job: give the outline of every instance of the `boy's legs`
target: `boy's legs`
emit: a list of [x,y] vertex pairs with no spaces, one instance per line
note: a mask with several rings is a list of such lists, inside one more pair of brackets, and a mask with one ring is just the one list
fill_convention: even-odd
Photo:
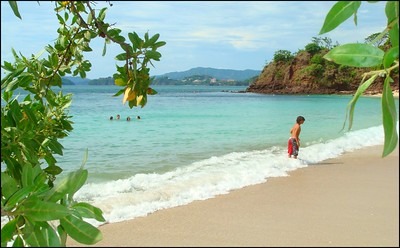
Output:
[[293,146],[292,151],[293,149],[293,155],[294,159],[297,159],[298,153],[298,146],[296,141],[294,139],[293,142]]

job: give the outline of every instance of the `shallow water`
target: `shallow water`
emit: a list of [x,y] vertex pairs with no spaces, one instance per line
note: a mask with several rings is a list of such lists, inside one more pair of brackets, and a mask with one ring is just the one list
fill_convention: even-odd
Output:
[[[326,159],[336,157],[345,152],[371,145],[383,145],[383,133],[381,107],[381,98],[361,97],[356,105],[353,127],[351,131],[342,130],[346,114],[346,108],[352,96],[340,95],[266,95],[251,93],[236,93],[245,89],[244,87],[195,86],[154,86],[159,94],[148,97],[148,104],[143,108],[130,108],[122,103],[122,96],[112,97],[120,88],[112,86],[63,86],[64,93],[73,93],[73,101],[69,112],[74,122],[74,129],[66,139],[60,141],[64,147],[64,156],[58,158],[58,163],[64,170],[63,175],[80,167],[84,156],[84,151],[88,148],[88,159],[84,167],[89,170],[89,181],[76,195],[77,200],[90,202],[103,210],[107,221],[114,222],[146,215],[160,209],[186,204],[196,200],[205,199],[253,184],[264,182],[270,177],[285,176],[288,171],[314,164]],[[286,147],[290,129],[299,114],[306,118],[300,136],[302,142],[298,160],[288,159]],[[122,115],[120,120],[115,119],[117,114]],[[131,117],[131,121],[126,121],[127,116]],[[109,120],[109,116],[115,116],[113,120]]]

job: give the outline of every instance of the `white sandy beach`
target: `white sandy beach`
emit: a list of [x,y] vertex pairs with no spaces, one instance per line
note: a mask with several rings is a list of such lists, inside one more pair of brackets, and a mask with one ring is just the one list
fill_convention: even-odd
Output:
[[[392,93],[394,98],[399,98],[399,90],[393,90]],[[382,97],[382,93],[378,93],[380,94],[365,94],[364,96],[380,97]]]
[[[145,217],[123,222],[103,225],[99,228],[103,234],[103,240],[93,246],[138,246],[142,247],[169,246],[262,246],[266,247],[277,246],[350,246],[399,247],[399,152],[398,148],[386,158],[381,158],[383,146],[376,146],[359,150],[304,168],[291,172],[288,177],[271,178],[264,183],[233,191],[231,193],[207,200],[194,202],[188,205],[158,211]],[[69,238],[67,246],[82,246]]]

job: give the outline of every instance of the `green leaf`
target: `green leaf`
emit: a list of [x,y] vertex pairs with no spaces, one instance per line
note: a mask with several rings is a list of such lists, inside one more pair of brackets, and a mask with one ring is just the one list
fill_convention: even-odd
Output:
[[28,105],[24,105],[23,108],[24,113],[28,116],[30,122],[37,124],[36,123],[38,122],[36,117],[34,113],[35,110],[32,109],[32,105],[30,104]]
[[105,56],[106,52],[106,47],[107,43],[105,40],[103,48],[102,56]]
[[8,1],[10,6],[12,9],[14,13],[14,15],[22,20],[22,18],[19,12],[18,8],[17,1]]
[[4,92],[6,91],[3,92],[3,97],[6,102],[8,102],[11,98],[13,94],[13,91]]
[[17,219],[12,219],[14,220],[11,220],[6,224],[2,227],[1,232],[1,242],[2,244],[10,241],[14,235],[14,233],[17,229]]
[[13,247],[24,247],[24,243],[21,237],[22,236],[17,236],[17,237],[14,242],[13,245]]
[[35,224],[34,230],[26,239],[26,241],[31,245],[29,246],[36,247],[40,246],[43,247],[60,247],[61,245],[60,240],[57,235],[57,234],[53,228],[46,222],[40,222]]
[[22,168],[22,186],[25,187],[33,184],[34,175],[33,174],[33,170],[32,166],[28,165],[23,167]]
[[22,185],[25,187],[34,184],[34,179],[35,179],[37,175],[39,175],[41,171],[40,166],[34,166],[36,167],[28,166],[24,166],[22,169]]
[[[26,74],[22,73],[19,77],[18,79],[19,83],[19,86],[23,88],[29,86],[29,85],[32,81],[33,79],[32,75],[28,74]],[[25,75],[22,75],[23,74]]]
[[150,38],[151,39],[146,40],[146,42],[144,44],[145,47],[148,47],[154,45],[157,40],[158,40],[160,35],[159,34],[155,34],[155,35]]
[[91,23],[93,19],[92,12],[90,11],[87,18],[87,23],[90,24]]
[[50,166],[55,166],[55,165],[57,161],[52,154],[48,153],[47,152],[45,156],[44,157],[44,158],[49,165]]
[[352,15],[357,13],[357,11],[361,4],[361,1],[338,1],[331,9],[328,13],[325,19],[323,26],[320,31],[319,35],[329,32],[337,27],[342,23],[352,16]]
[[[84,170],[83,169],[85,164],[86,164],[88,157],[88,150],[86,147],[84,155],[80,169]],[[75,191],[76,192],[79,188]]]
[[45,221],[42,225],[42,233],[44,234],[47,248],[48,247],[60,247],[61,245],[60,239],[55,231],[52,226],[51,226],[46,222]]
[[385,54],[383,60],[383,64],[385,69],[390,67],[397,58],[398,60],[399,54],[399,47],[397,46],[389,49]]
[[152,59],[158,61],[160,60],[161,56],[161,54],[159,52],[155,51],[147,50],[149,51],[146,51],[145,55],[148,59]]
[[67,21],[69,17],[68,13],[66,12],[65,11],[64,16],[65,21]]
[[60,75],[59,74],[55,74],[53,78],[52,77],[51,85],[54,86],[62,87],[62,79]]
[[18,190],[18,188],[16,180],[12,177],[4,172],[1,172],[1,190],[2,196],[6,198],[7,199]]
[[65,24],[65,22],[63,18],[58,14],[56,15],[58,19],[60,24],[63,25]]
[[125,42],[125,38],[122,36],[115,36],[114,39],[115,41],[120,42],[120,43]]
[[167,43],[163,41],[158,41],[160,42],[156,42],[153,46],[153,48],[157,48],[165,45]]
[[114,29],[109,29],[107,32],[108,35],[112,37],[114,36],[118,36],[119,34],[120,32],[121,34],[121,30],[117,28],[112,28]]
[[127,83],[121,78],[117,78],[118,79],[115,79],[114,83],[116,84],[114,85],[121,86],[125,86]]
[[125,61],[127,58],[127,54],[125,53],[120,53],[122,54],[118,54],[115,58],[116,60],[121,61]]
[[82,51],[86,52],[90,52],[93,51],[91,47],[90,49],[90,46],[87,44],[86,44],[82,46]]
[[33,231],[31,230],[29,230],[29,232],[24,230],[26,234],[24,237],[25,240],[30,247],[40,247],[45,246],[45,243],[44,236],[40,230],[40,226],[38,224],[33,226]]
[[81,78],[86,78],[86,73],[83,71],[79,71],[79,74]]
[[102,214],[102,210],[87,203],[81,202],[82,203],[78,203],[71,206],[74,209],[79,213],[81,217],[88,218],[92,218],[98,220],[96,221],[104,222],[106,221],[103,216]]
[[397,118],[396,107],[391,87],[390,86],[390,82],[391,78],[389,76],[385,79],[383,92],[382,97],[382,102],[383,124],[385,137],[384,140],[384,149],[382,157],[389,155],[396,147],[398,142],[398,138],[396,126],[397,126]]
[[[85,39],[88,41],[91,39],[91,32],[89,31],[85,31],[84,34]],[[89,15],[91,16],[91,12]]]
[[385,12],[387,17],[388,23],[390,42],[391,40],[392,47],[395,47],[399,45],[399,2],[397,1],[387,1],[387,3],[385,7]]
[[5,90],[7,93],[7,91],[11,91],[15,90],[18,86],[19,81],[18,80],[17,78],[13,78],[11,82],[9,83],[8,84]]
[[378,48],[368,44],[360,44],[356,43],[356,44],[351,43],[335,47],[322,57],[330,61],[332,61],[338,64],[356,67],[371,67],[381,65],[384,54],[382,50]]
[[24,187],[18,190],[9,198],[4,207],[5,210],[8,211],[12,210],[16,205],[18,203],[20,204],[21,201],[29,196],[29,194],[33,191],[34,187],[34,185],[30,185],[32,186]]
[[63,155],[63,150],[62,152],[63,146],[55,139],[50,139],[47,145],[48,145],[49,148],[55,153],[61,155]]
[[66,231],[65,233],[65,229],[60,225],[58,225],[57,228],[57,232],[60,238],[62,246],[65,247],[66,245],[65,246],[67,238],[68,237]]
[[8,71],[13,71],[14,69],[13,65],[9,62],[5,61],[4,62],[4,66],[3,64],[2,68]]
[[98,17],[98,21],[103,21],[105,17],[107,8],[104,8],[100,10]]
[[102,240],[102,233],[97,228],[86,222],[72,215],[70,215],[63,218],[59,221],[66,232],[67,232],[69,236],[78,242],[84,244],[91,245],[89,244],[94,244]]
[[59,62],[59,58],[57,54],[55,53],[54,53],[49,56],[50,58],[50,60],[52,64],[52,66],[57,67],[58,67]]
[[[16,89],[17,87],[16,83],[19,83],[19,81],[17,78],[25,69],[27,67],[23,66],[20,66],[20,67],[9,74],[4,78],[1,80],[2,86],[1,84],[1,89],[7,88],[6,89],[5,91],[8,91]],[[14,84],[10,86],[9,84]]]
[[87,180],[88,172],[87,170],[79,169],[79,170],[69,173],[66,177],[62,179],[62,181],[53,188],[52,189],[49,194],[46,198],[47,200],[55,202],[61,199],[64,195],[69,194],[69,197],[72,197],[75,192],[81,188],[86,181]]
[[50,166],[44,169],[45,172],[52,175],[56,175],[60,174],[63,170],[59,166],[53,165],[54,166]]
[[34,183],[36,185],[35,189],[35,193],[39,193],[46,192],[50,190],[50,187],[46,184],[47,178],[48,180],[48,175],[46,173],[42,172],[35,178]]
[[17,211],[16,209],[16,214],[20,214],[31,219],[35,221],[44,221],[57,220],[62,218],[70,214],[70,210],[66,207],[62,205],[56,203],[50,202],[46,202],[42,201],[36,197],[30,197],[29,199],[22,203],[22,205],[18,206]]
[[121,95],[125,92],[125,89],[122,89],[120,90],[116,93],[113,95],[115,97]]
[[[362,94],[374,81],[377,77],[379,75],[375,74],[369,79],[365,82],[360,85],[357,90],[353,97],[347,106],[346,117],[345,119],[347,120],[347,115],[349,112],[349,125],[348,130],[350,130],[352,126],[354,113],[355,105],[358,100],[358,99]],[[346,121],[345,121],[342,129],[344,129],[346,122]]]
[[133,46],[133,50],[136,51],[137,49],[141,49],[141,43],[143,43],[143,40],[138,36],[136,32],[132,33],[128,33],[128,37],[131,42]]
[[35,54],[34,58],[35,60],[40,58],[45,51],[45,49],[40,50],[37,54]]
[[157,91],[152,88],[149,87],[147,91],[147,94],[152,95],[154,95],[158,93]]

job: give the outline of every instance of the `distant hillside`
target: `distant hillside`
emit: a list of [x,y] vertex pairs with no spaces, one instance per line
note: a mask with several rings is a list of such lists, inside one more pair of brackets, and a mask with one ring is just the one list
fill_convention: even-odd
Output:
[[251,69],[244,70],[222,69],[209,68],[201,67],[196,67],[198,68],[193,68],[186,71],[178,72],[172,72],[161,75],[156,76],[156,78],[162,77],[172,79],[178,80],[182,80],[187,77],[198,75],[209,76],[217,79],[218,80],[229,80],[242,81],[247,80],[255,76],[258,76],[261,72],[261,70],[249,70]]
[[91,81],[91,80],[86,78],[84,79],[83,79],[79,77],[65,76],[67,77],[63,77],[63,81],[64,80],[66,79],[70,81],[75,85],[88,85],[89,81]]
[[[340,65],[333,63],[322,58],[329,50],[326,48],[320,48],[320,50],[313,52],[302,50],[286,61],[273,61],[264,67],[262,72],[246,90],[248,92],[271,94],[354,94],[358,88],[362,79],[364,73],[370,71],[370,68],[358,68]],[[384,78],[378,77],[364,94],[371,94],[382,93]],[[399,90],[399,74],[394,74],[392,78],[394,81],[391,85],[392,90]]]
[[114,84],[114,79],[112,77],[108,77],[106,78],[102,78],[90,80],[88,83],[90,85],[114,85],[115,83]]
[[[182,72],[172,72],[157,76],[154,76],[153,85],[229,85],[246,86],[250,85],[261,72],[256,70],[238,70],[224,69],[206,68],[198,67]],[[63,77],[63,80],[67,80],[71,81],[76,85],[114,85],[114,80],[110,75],[110,77],[95,79],[92,80],[88,79],[82,79],[78,77]]]
[[73,83],[70,79],[66,78],[62,78],[62,84],[65,85],[75,85],[75,83]]
[[189,76],[179,80],[180,79],[172,79],[168,77],[155,77],[153,81],[152,80],[152,85],[200,85],[221,86],[248,86],[254,82],[255,78],[257,78],[257,76],[244,80],[224,79],[218,79],[214,77],[206,75],[192,75],[194,76]]

